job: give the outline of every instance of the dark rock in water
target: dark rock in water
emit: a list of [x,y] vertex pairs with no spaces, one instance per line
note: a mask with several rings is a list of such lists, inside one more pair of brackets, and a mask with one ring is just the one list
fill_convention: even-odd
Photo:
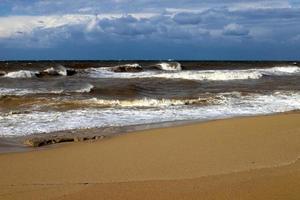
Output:
[[58,66],[49,68],[36,74],[37,77],[54,76],[71,76],[76,74],[78,72],[74,69],[66,69],[64,66],[60,65]]
[[97,140],[101,140],[105,138],[106,137],[102,135],[100,136],[95,136],[91,139]]
[[80,137],[74,137],[74,142],[79,142],[84,141],[84,138]]
[[75,69],[74,69],[67,69],[67,76],[72,76],[78,73],[77,72]]
[[31,147],[39,147],[47,144],[47,141],[42,139],[28,139],[24,141],[24,144]]
[[271,77],[271,75],[263,73],[262,76],[262,77],[267,78],[267,77]]
[[74,140],[74,138],[68,138],[70,137],[64,138],[66,137],[57,137],[53,138],[34,138],[28,139],[24,141],[24,144],[31,147],[39,147],[52,144],[67,142],[73,142]]
[[73,142],[74,140],[74,138],[55,138],[55,139],[50,141],[53,143],[58,143],[69,142]]
[[0,76],[2,76],[6,75],[6,72],[4,71],[0,71]]
[[136,64],[129,64],[125,65],[121,65],[113,67],[110,69],[114,72],[138,72],[143,71],[143,69],[140,65]]
[[36,76],[39,78],[41,78],[49,75],[47,74],[49,73],[45,72],[41,71],[41,72],[36,73]]
[[69,142],[80,142],[90,140],[100,140],[105,138],[105,136],[74,136],[76,137],[68,136],[53,136],[51,137],[44,137],[30,138],[25,140],[24,143],[26,145],[32,147],[39,147],[47,145],[60,143]]
[[59,66],[49,68],[43,71],[49,74],[47,75],[54,76],[66,76],[67,74],[67,70],[64,66],[60,65],[57,65]]
[[10,111],[9,113],[10,115],[23,114],[28,114],[31,112],[29,111],[25,111],[27,110],[23,111]]

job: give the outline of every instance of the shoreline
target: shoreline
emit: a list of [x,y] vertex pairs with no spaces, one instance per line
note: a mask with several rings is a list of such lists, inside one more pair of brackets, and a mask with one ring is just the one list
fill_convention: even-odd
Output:
[[88,141],[92,141],[101,140],[105,138],[117,137],[121,135],[134,133],[138,131],[143,131],[159,129],[192,125],[203,123],[207,123],[217,121],[229,120],[233,119],[252,118],[264,116],[282,115],[294,113],[300,113],[300,110],[294,110],[290,111],[284,112],[257,115],[245,116],[236,116],[225,118],[205,120],[193,120],[171,121],[157,123],[145,124],[131,125],[119,127],[102,127],[98,128],[82,129],[66,130],[47,133],[40,133],[23,136],[7,137],[0,137],[0,154],[7,153],[20,152],[24,152],[43,149],[53,148],[53,146],[63,145],[67,143],[74,143]]
[[299,124],[300,112],[293,112],[273,115],[236,118],[206,122],[174,127],[145,130],[92,142],[86,142],[70,143],[52,148],[28,152],[0,154],[0,199],[33,199],[39,197],[39,199],[96,199],[100,197],[104,199],[188,199],[199,199],[199,194],[205,199],[275,199],[279,197],[283,199],[300,199],[300,160],[300,128]]
[[35,150],[51,148],[56,145],[63,145],[66,143],[73,143],[87,141],[91,141],[100,140],[106,138],[116,137],[121,135],[133,133],[139,131],[149,130],[163,128],[175,127],[198,123],[207,122],[205,121],[174,121],[157,123],[147,124],[133,125],[118,127],[107,127],[84,129],[80,129],[68,130],[46,133],[40,133],[23,136],[7,137],[0,137],[0,154],[5,153],[21,152],[25,152]]

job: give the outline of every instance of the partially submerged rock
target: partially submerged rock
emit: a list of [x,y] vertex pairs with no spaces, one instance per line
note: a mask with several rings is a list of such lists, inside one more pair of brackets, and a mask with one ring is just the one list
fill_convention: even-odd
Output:
[[6,72],[4,71],[0,71],[0,76],[2,76],[6,75]]
[[38,147],[43,146],[49,144],[51,144],[50,141],[42,139],[28,139],[24,141],[24,144],[27,146],[34,147]]
[[58,137],[52,137],[46,138],[48,137],[42,138],[44,137],[32,138],[26,139],[24,142],[25,145],[31,147],[39,147],[47,145],[60,143],[69,142],[80,142],[90,140],[97,140],[102,139],[105,137],[103,136],[91,136],[87,137],[83,136],[67,137],[62,137],[56,136]]

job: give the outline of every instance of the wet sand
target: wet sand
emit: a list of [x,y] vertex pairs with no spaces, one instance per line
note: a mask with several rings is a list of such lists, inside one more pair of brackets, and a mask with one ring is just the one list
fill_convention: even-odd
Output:
[[300,153],[300,113],[290,113],[277,115],[221,120],[177,127],[155,129],[128,134],[93,142],[70,143],[53,148],[29,152],[0,154],[0,199],[222,199],[300,199],[300,164],[298,160]]

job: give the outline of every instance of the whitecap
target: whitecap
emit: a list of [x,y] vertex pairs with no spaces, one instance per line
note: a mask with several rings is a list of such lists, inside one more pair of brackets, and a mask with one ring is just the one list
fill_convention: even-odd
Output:
[[20,96],[32,94],[54,94],[73,93],[90,93],[94,87],[92,84],[86,83],[88,84],[83,84],[81,87],[77,86],[73,88],[69,89],[59,88],[51,89],[41,88],[37,89],[21,88],[0,88],[0,97],[3,96],[13,95],[14,96]]
[[128,73],[130,72],[122,73],[116,73],[109,71],[105,68],[91,68],[86,70],[90,77],[97,78],[155,78],[178,79],[194,80],[203,81],[225,81],[240,80],[255,79],[259,79],[266,75],[273,76],[279,76],[300,75],[300,68],[296,66],[282,66],[284,67],[262,68],[253,69],[237,70],[197,70],[175,71],[145,71],[137,73]]
[[73,90],[75,91],[73,92],[80,93],[89,93],[93,90],[94,86],[92,84],[86,83],[88,84],[83,84],[81,88]]
[[110,107],[121,107],[126,108],[133,107],[137,108],[148,107],[166,107],[171,106],[186,105],[207,104],[218,103],[218,101],[222,101],[221,97],[214,97],[216,98],[210,97],[206,98],[202,97],[204,98],[184,99],[157,99],[145,98],[141,99],[125,100],[109,99],[111,100],[105,99],[101,99],[95,98],[84,100],[76,100],[64,102],[65,101],[60,101],[60,103],[69,103],[80,104],[89,106]]
[[183,71],[176,73],[163,73],[154,75],[153,77],[161,78],[176,79],[196,80],[205,81],[205,80],[210,81],[222,81],[237,80],[254,79],[258,79],[262,77],[263,75],[257,71],[247,70],[205,70],[201,71]]
[[4,77],[11,78],[32,78],[37,76],[35,75],[39,72],[30,71],[26,70],[19,70],[21,71],[9,72],[8,73],[4,75]]
[[177,62],[163,62],[158,64],[157,63],[158,68],[162,70],[169,71],[181,71],[182,69],[181,64]]
[[43,71],[50,75],[54,75],[67,76],[67,70],[64,66],[60,65],[56,66],[58,67],[51,67]]
[[279,66],[277,67],[270,68],[264,69],[263,69],[258,70],[263,74],[276,76],[287,75],[300,74],[300,68],[296,66]]

